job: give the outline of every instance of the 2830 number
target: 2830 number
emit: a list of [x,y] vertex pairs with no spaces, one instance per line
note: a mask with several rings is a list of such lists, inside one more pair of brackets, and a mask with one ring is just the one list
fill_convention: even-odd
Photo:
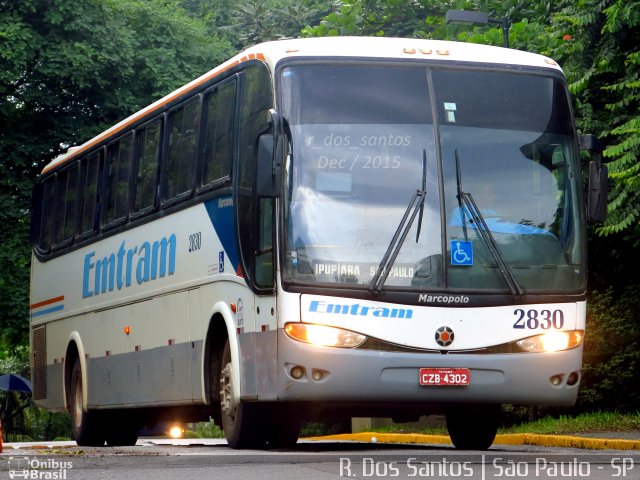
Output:
[[558,330],[564,328],[564,315],[562,310],[543,310],[531,309],[527,310],[521,309],[514,310],[514,315],[518,317],[513,326],[514,329],[530,329],[532,330],[540,328],[545,329],[549,329],[553,328]]

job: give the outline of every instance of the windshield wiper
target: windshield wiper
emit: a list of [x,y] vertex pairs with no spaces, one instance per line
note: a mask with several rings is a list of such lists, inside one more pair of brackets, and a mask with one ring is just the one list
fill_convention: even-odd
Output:
[[418,242],[422,223],[426,193],[426,150],[423,149],[422,181],[421,188],[414,193],[408,205],[402,218],[370,284],[369,289],[372,294],[379,294],[390,273],[392,267],[408,234],[417,215],[419,214],[419,222],[416,237],[416,243]]
[[466,226],[466,210],[471,216],[472,221],[474,222],[481,237],[487,246],[497,265],[500,273],[511,291],[513,295],[521,296],[525,293],[512,272],[497,244],[478,206],[470,193],[462,191],[462,179],[460,161],[458,150],[455,150],[455,154],[457,187],[457,196],[459,204],[464,238],[468,242],[468,234]]

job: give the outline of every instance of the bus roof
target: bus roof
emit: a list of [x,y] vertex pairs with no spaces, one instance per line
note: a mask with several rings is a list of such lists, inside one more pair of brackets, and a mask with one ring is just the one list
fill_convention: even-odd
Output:
[[125,119],[82,145],[70,147],[67,152],[55,158],[43,169],[42,174],[79,156],[135,123],[159,110],[179,97],[195,89],[229,69],[250,60],[259,60],[264,62],[274,71],[277,64],[283,59],[320,57],[341,58],[421,59],[448,62],[466,62],[537,67],[561,70],[555,61],[541,55],[517,50],[471,43],[403,38],[371,37],[320,37],[316,38],[282,40],[263,43],[253,46],[196,79]]
[[283,40],[259,44],[246,50],[243,54],[262,54],[269,65],[273,67],[282,59],[296,57],[351,57],[401,59],[436,59],[446,61],[468,62],[553,68],[560,70],[556,62],[544,56],[524,51],[478,44],[445,41],[402,38],[374,37],[320,37],[303,39]]

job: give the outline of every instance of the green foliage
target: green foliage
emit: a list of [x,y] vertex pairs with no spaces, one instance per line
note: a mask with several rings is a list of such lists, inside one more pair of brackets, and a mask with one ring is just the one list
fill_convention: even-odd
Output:
[[234,51],[226,40],[211,35],[203,23],[180,9],[177,0],[17,0],[2,3],[0,14],[0,229],[3,247],[0,251],[0,334],[14,343],[25,343],[28,323],[28,292],[30,249],[28,240],[31,189],[35,178],[43,165],[70,145],[82,143],[114,123],[217,65]]
[[532,422],[526,422],[522,424],[505,429],[501,429],[498,433],[527,433],[560,435],[564,434],[575,433],[607,432],[616,431],[637,431],[640,427],[640,412],[621,413],[616,411],[599,412],[585,413],[574,416],[563,415],[557,416],[548,416]]
[[625,288],[620,295],[611,288],[603,292],[593,291],[590,296],[584,352],[583,378],[577,407],[584,410],[613,409],[636,411],[640,394],[640,385],[637,381],[640,376],[640,325],[637,320],[637,314],[640,308],[640,295],[636,288]]
[[[30,403],[29,397],[23,394],[14,392],[0,392],[0,401],[3,426],[5,438],[18,441],[47,440],[60,436],[71,437],[69,414],[52,414]],[[29,378],[29,362],[28,347],[24,345],[12,345],[1,342],[0,347],[0,374],[16,374]],[[21,411],[17,410],[22,406],[27,406]],[[6,406],[10,406],[8,411]]]
[[486,0],[462,0],[446,1],[424,0],[343,0],[338,9],[327,16],[318,25],[303,29],[303,35],[310,36],[364,35],[425,38],[445,40],[455,40],[503,46],[503,35],[501,27],[494,24],[481,26],[444,25],[446,10],[453,9],[475,10],[488,12],[494,20],[499,20],[507,16],[511,25],[509,37],[510,47],[534,50],[541,48],[548,39],[542,33],[544,21],[552,11],[551,3],[520,0],[509,0],[498,3]]
[[189,429],[186,430],[184,434],[185,438],[224,438],[224,435],[221,429],[211,420],[208,422],[201,422],[194,424],[189,425]]
[[331,10],[333,4],[329,1],[317,0],[247,0],[242,2],[238,2],[230,7],[229,14],[225,24],[220,26],[221,30],[235,39],[235,45],[239,50],[261,42],[286,38],[298,37],[303,28],[318,21]]
[[582,132],[595,134],[604,142],[605,148],[603,154],[608,163],[612,185],[609,195],[608,220],[597,232],[607,235],[625,231],[637,236],[640,231],[640,165],[638,158],[640,151],[640,124],[638,120],[640,109],[640,51],[638,47],[638,26],[640,22],[640,2],[623,0],[583,0],[567,5],[553,17],[553,24],[547,31],[557,35],[563,32],[572,38],[565,44],[549,49],[549,53],[563,63],[570,85],[570,89],[576,98],[578,127]]

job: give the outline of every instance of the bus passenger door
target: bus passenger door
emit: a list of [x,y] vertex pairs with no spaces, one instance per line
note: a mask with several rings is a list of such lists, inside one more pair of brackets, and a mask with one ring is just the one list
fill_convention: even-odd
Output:
[[258,198],[258,235],[255,262],[255,273],[256,285],[265,292],[256,296],[255,370],[257,392],[259,400],[276,400],[274,387],[277,382],[277,324],[275,286],[275,250],[274,246],[275,198]]

